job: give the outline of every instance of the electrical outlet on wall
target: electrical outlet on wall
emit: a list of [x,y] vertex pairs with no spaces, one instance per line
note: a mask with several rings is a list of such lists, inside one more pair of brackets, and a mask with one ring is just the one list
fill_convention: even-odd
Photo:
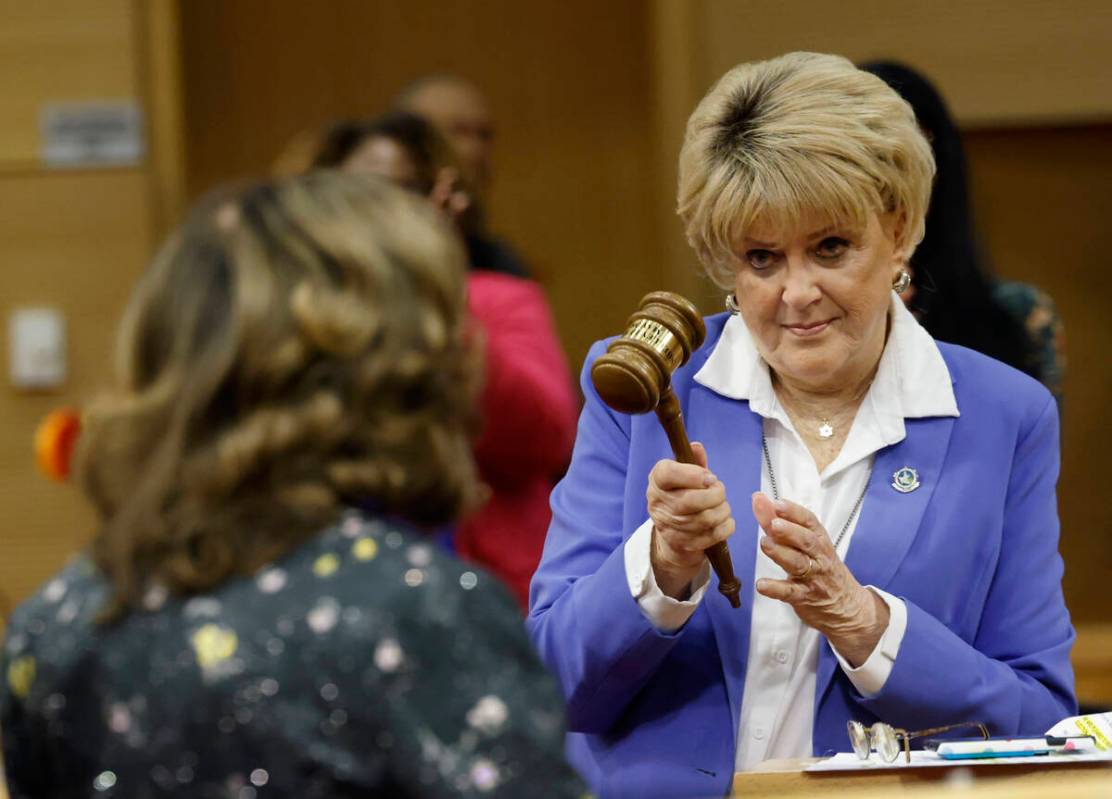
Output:
[[9,369],[12,385],[19,389],[44,390],[59,388],[65,383],[67,371],[65,318],[60,309],[51,307],[19,308],[12,311],[9,318]]

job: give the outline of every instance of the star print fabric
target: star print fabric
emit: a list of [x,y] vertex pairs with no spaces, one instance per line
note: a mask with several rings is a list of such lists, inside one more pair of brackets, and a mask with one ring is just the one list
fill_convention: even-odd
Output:
[[203,595],[179,600],[155,585],[143,600],[144,608],[107,627],[94,621],[107,596],[107,583],[86,558],[78,558],[13,614],[0,660],[0,726],[11,799],[86,797],[172,797],[244,799],[275,797],[581,797],[585,789],[564,761],[562,699],[530,649],[514,599],[493,578],[452,558],[428,539],[401,524],[352,513],[282,560]]

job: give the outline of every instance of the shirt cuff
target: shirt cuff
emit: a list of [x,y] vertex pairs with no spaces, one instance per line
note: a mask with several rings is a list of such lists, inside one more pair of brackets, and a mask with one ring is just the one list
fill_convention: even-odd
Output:
[[624,563],[628,586],[646,619],[660,632],[673,633],[681,628],[697,608],[710,582],[710,567],[706,560],[690,584],[690,596],[685,602],[674,599],[664,594],[657,584],[651,565],[651,552],[653,525],[652,519],[647,519],[626,542],[624,549]]
[[871,654],[861,666],[853,668],[832,645],[831,647],[842,669],[859,693],[870,699],[882,690],[891,672],[906,630],[907,622],[907,609],[904,601],[874,586],[865,586],[877,595],[887,604],[890,614],[889,624]]

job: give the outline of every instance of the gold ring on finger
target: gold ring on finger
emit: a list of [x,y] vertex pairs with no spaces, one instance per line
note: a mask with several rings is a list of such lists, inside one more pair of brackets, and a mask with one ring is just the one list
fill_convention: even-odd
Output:
[[802,573],[792,576],[792,579],[797,580],[802,580],[807,578],[813,570],[816,564],[815,560],[811,557],[808,557],[808,566]]

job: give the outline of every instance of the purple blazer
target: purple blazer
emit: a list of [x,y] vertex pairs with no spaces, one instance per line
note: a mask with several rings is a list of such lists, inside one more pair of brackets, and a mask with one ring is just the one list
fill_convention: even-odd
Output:
[[[868,699],[860,694],[838,667],[830,647],[820,649],[812,742],[816,756],[849,750],[846,720],[883,721],[911,730],[961,721],[985,721],[993,734],[1039,734],[1076,710],[1069,654],[1074,635],[1062,593],[1055,487],[1060,463],[1056,402],[1040,383],[1003,364],[962,347],[938,344],[953,381],[960,417],[907,419],[905,440],[878,452],[846,563],[860,583],[876,585],[906,601],[909,623],[896,661],[882,692]],[[645,491],[651,466],[672,453],[654,414],[629,417],[603,405],[589,379],[590,364],[605,350],[605,341],[592,347],[582,373],[583,407],[571,468],[552,494],[553,518],[540,565],[532,582],[528,628],[540,654],[562,685],[568,703],[570,759],[601,797],[676,797],[722,795],[730,791],[749,642],[757,525],[749,520],[750,494],[760,488],[760,418],[742,401],[724,397],[692,380],[721,336],[726,314],[707,318],[707,342],[672,378],[691,438],[705,443],[711,470],[724,482],[739,523],[728,544],[742,587],[742,608],[734,611],[713,586],[686,625],[674,634],[659,633],[643,616],[624,578],[623,542],[647,518]],[[893,474],[906,465],[917,470],[921,486],[908,494],[892,489]]]

